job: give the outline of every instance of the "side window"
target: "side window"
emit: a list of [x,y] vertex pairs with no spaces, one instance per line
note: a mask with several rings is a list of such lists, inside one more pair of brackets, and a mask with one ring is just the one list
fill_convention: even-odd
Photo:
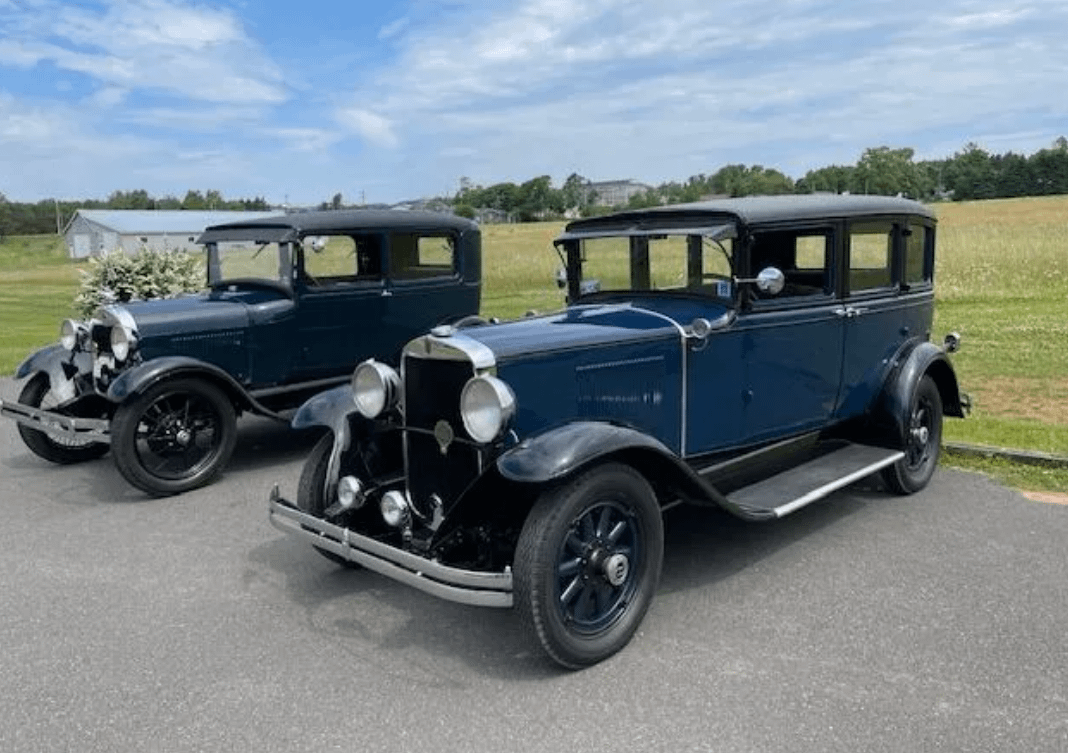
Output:
[[390,242],[390,269],[392,279],[413,280],[452,276],[455,270],[455,240],[449,236],[426,236],[414,234],[399,233],[392,236]]
[[[773,298],[785,298],[829,294],[832,290],[829,260],[833,237],[830,231],[821,229],[808,231],[781,231],[756,233],[750,259],[750,271],[754,276],[767,267],[774,267],[784,272],[785,284],[783,291]],[[772,297],[757,292],[758,297]]]
[[304,276],[306,284],[319,287],[360,282],[366,280],[378,280],[381,276],[381,239],[378,235],[346,236],[310,236],[303,239]]
[[865,223],[853,225],[850,229],[849,238],[849,268],[848,275],[849,291],[853,293],[890,287],[893,281],[892,269],[893,227],[891,223]]
[[905,259],[904,282],[908,285],[916,285],[931,281],[931,274],[926,264],[927,248],[931,245],[932,235],[932,230],[926,226],[914,225],[909,228],[905,238]]

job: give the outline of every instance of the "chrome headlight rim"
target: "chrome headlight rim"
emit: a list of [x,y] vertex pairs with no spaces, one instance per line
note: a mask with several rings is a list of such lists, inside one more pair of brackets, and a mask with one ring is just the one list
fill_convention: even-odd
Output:
[[389,366],[372,358],[359,364],[354,371],[351,380],[352,398],[358,412],[367,419],[374,419],[396,406],[399,396],[401,379],[399,374]]
[[487,444],[499,438],[510,423],[516,409],[516,398],[510,387],[503,380],[488,374],[472,377],[465,385],[461,393],[460,412],[464,427],[471,439],[482,444]]
[[111,352],[117,362],[123,362],[127,360],[132,353],[137,343],[137,339],[136,334],[120,323],[111,328],[109,336]]
[[60,344],[65,350],[72,351],[76,350],[85,340],[89,331],[87,325],[83,322],[71,319],[66,319],[61,323],[60,332]]

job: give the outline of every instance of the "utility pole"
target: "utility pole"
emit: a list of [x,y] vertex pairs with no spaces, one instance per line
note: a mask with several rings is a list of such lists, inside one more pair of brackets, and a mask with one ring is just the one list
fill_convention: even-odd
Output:
[[56,233],[58,237],[62,232],[60,218],[60,212],[58,203],[58,199],[54,199],[56,222]]

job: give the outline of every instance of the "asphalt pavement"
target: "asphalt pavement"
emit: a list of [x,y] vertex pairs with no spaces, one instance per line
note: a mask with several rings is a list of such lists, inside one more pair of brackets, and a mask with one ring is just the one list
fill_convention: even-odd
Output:
[[[658,594],[635,640],[615,658],[578,673],[562,671],[545,659],[511,612],[448,604],[369,572],[343,570],[267,524],[268,489],[277,482],[291,494],[314,438],[266,421],[244,419],[232,466],[216,484],[172,499],[150,499],[123,482],[109,457],[83,465],[55,467],[28,452],[10,421],[0,421],[0,745],[1,751],[437,751],[1017,751],[1031,753],[1068,751],[1068,507],[1034,502],[976,475],[940,469],[928,490],[910,497],[893,497],[869,480],[775,523],[749,524],[714,510],[676,508],[666,514],[666,560]],[[0,378],[0,397],[17,394],[12,380]]]

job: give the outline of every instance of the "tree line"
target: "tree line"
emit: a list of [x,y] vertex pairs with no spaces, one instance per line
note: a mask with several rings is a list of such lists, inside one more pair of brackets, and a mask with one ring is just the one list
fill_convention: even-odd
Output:
[[8,202],[0,192],[0,239],[5,235],[29,235],[61,232],[77,209],[190,210],[215,210],[268,211],[272,208],[264,198],[227,200],[216,190],[189,190],[181,200],[174,196],[152,197],[146,190],[113,191],[107,199],[65,200],[47,199],[32,203]]
[[[1068,194],[1068,139],[1061,136],[1051,146],[1026,155],[1009,152],[996,155],[971,142],[949,159],[916,161],[914,149],[882,146],[865,149],[854,165],[833,165],[811,170],[796,181],[776,169],[759,165],[727,164],[711,174],[698,173],[681,182],[670,181],[630,195],[626,206],[632,208],[697,201],[707,197],[826,192],[907,196],[921,201],[966,200]],[[598,194],[597,184],[574,172],[557,189],[548,175],[538,176],[520,184],[506,182],[483,187],[461,177],[459,190],[452,195],[420,202],[424,206],[489,221],[528,221],[578,215],[588,216],[618,209]],[[106,200],[75,201],[48,199],[33,203],[8,202],[0,193],[0,235],[48,234],[62,229],[77,208],[115,209],[226,210],[267,211],[273,208],[263,198],[227,200],[217,190],[189,190],[181,200],[171,195],[156,199],[143,190],[113,192]],[[319,209],[348,208],[339,192],[320,204]]]
[[[916,161],[914,149],[882,146],[865,149],[855,165],[834,165],[812,170],[796,181],[776,169],[757,165],[727,164],[711,175],[697,174],[682,182],[668,182],[631,195],[626,206],[632,208],[691,202],[712,196],[739,196],[822,192],[891,195],[899,195],[923,201],[966,200],[1068,194],[1068,139],[1060,136],[1051,146],[1026,156],[1013,153],[992,154],[972,142],[949,159]],[[587,216],[619,208],[606,206],[594,183],[573,172],[559,189],[552,187],[550,176],[541,176],[520,184],[502,183],[483,188],[463,178],[458,192],[448,201],[456,213],[468,216],[483,216],[487,210],[508,215],[508,220],[519,221],[557,217],[565,213]]]

